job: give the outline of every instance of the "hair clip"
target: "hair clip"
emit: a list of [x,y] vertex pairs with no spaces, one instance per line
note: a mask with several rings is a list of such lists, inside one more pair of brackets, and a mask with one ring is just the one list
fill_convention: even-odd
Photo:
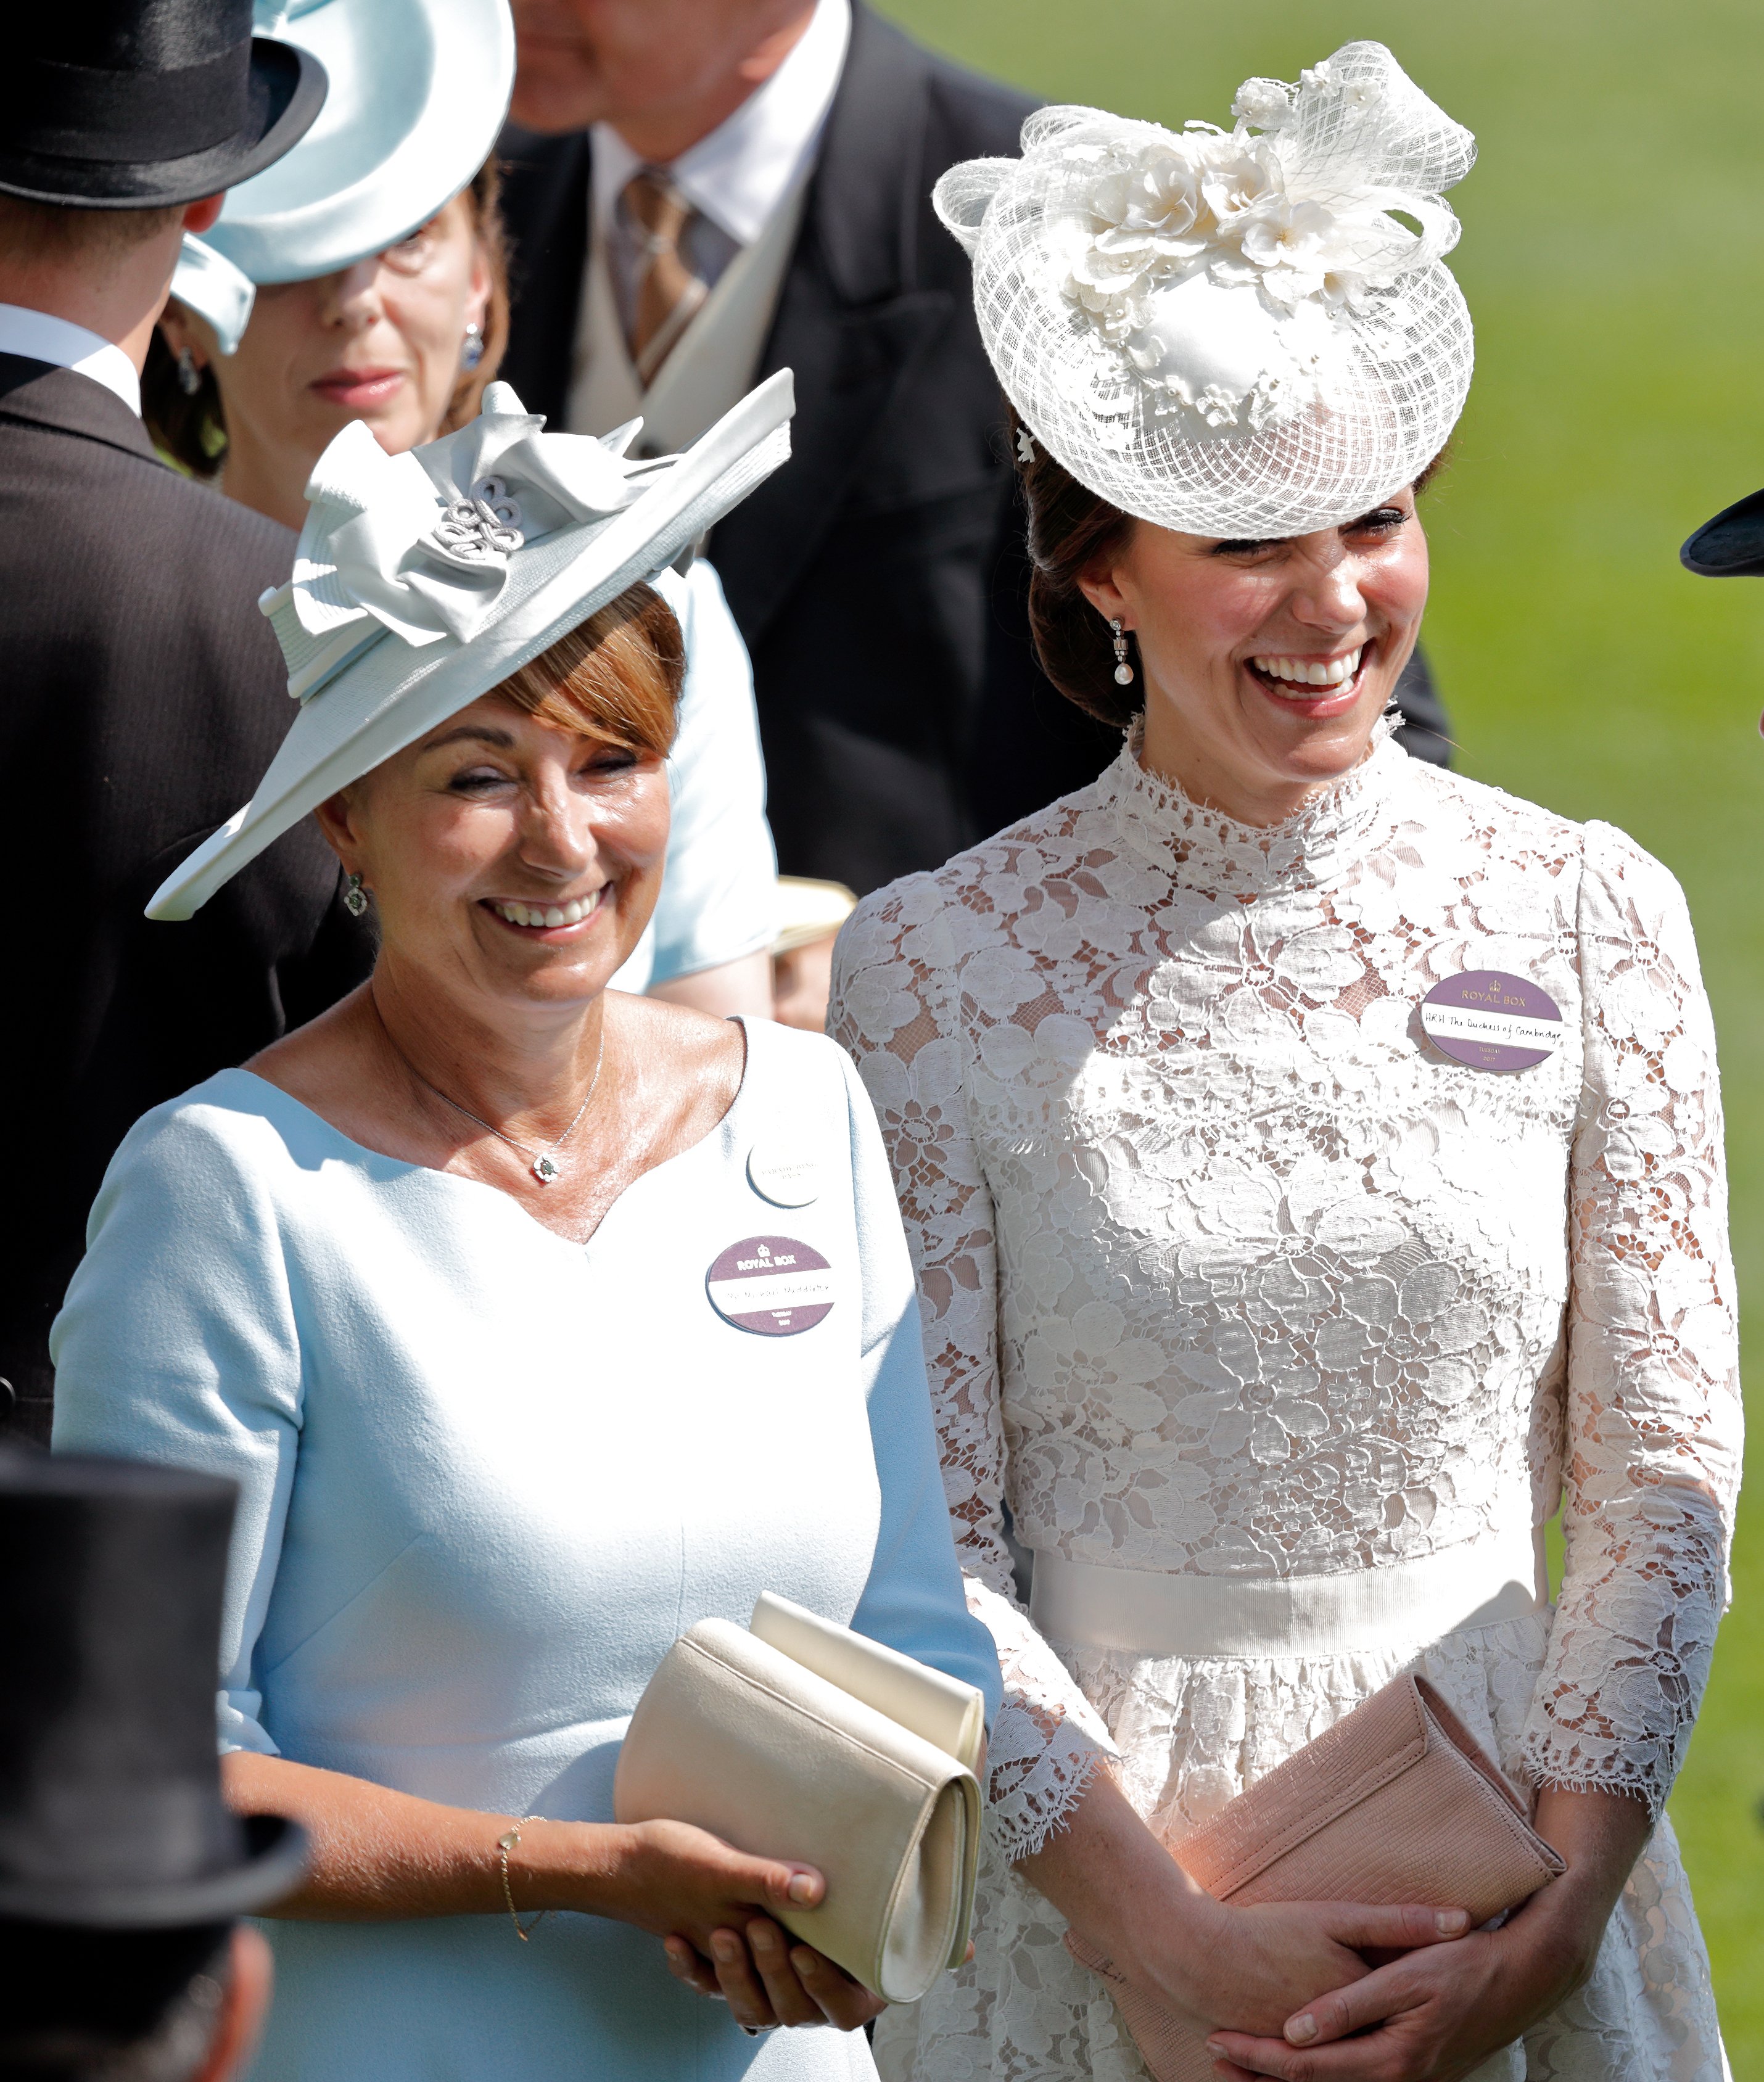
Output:
[[1016,453],[1019,462],[1025,466],[1032,465],[1036,457],[1034,445],[1028,429],[1019,425],[1016,435]]

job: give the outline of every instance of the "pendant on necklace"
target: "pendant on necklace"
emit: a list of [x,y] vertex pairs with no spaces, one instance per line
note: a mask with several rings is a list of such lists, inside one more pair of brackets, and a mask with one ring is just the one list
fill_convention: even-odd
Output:
[[549,1153],[542,1153],[536,1158],[530,1167],[531,1174],[542,1185],[549,1185],[562,1175],[562,1168]]

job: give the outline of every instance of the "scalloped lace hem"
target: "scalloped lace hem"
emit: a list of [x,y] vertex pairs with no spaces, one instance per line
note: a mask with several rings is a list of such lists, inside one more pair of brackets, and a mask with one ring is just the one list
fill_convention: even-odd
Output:
[[1038,1852],[1066,1827],[1098,1771],[1112,1762],[1108,1752],[1068,1722],[1061,1732],[1066,1739],[1055,1739],[1042,1751],[1027,1776],[988,1808],[987,1835],[1001,1863],[1015,1864]]

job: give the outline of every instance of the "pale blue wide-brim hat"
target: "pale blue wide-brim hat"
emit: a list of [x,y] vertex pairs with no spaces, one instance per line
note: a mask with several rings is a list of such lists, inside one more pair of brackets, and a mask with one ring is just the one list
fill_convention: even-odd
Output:
[[250,803],[188,857],[154,894],[146,915],[159,920],[187,919],[250,861],[317,806],[486,693],[632,585],[689,559],[700,537],[787,458],[794,381],[788,369],[770,377],[681,454],[637,461],[627,453],[642,424],[636,420],[602,438],[548,433],[506,383],[487,387],[480,417],[452,435],[399,455],[386,455],[361,420],[345,426],[320,457],[306,491],[310,508],[289,582],[260,599],[281,645],[299,712]]
[[324,276],[402,242],[464,189],[490,155],[508,109],[515,72],[515,41],[508,0],[296,0],[286,6],[258,0],[257,27],[317,57],[331,83],[324,108],[300,143],[269,169],[228,192],[220,219],[200,239],[187,235],[171,292],[213,326],[222,354],[234,352],[248,319],[256,286]]

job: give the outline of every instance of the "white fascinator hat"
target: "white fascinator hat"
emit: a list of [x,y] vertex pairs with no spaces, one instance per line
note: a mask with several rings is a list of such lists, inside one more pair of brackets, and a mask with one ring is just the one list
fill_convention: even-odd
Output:
[[450,436],[399,455],[386,455],[362,421],[348,424],[321,455],[306,490],[310,508],[289,581],[259,600],[281,643],[298,712],[251,802],[194,852],[156,891],[146,914],[157,920],[188,919],[239,870],[319,804],[487,693],[633,584],[690,558],[695,542],[787,458],[794,383],[787,369],[766,379],[684,453],[640,461],[627,453],[642,424],[635,420],[601,439],[546,432],[507,383],[489,386],[479,418]]
[[1191,122],[1180,132],[1082,107],[1049,107],[1027,119],[1021,158],[969,161],[943,175],[934,193],[941,220],[973,255],[975,303],[983,340],[1006,392],[1032,435],[1076,479],[1129,514],[1209,537],[1289,537],[1350,520],[1413,478],[1441,448],[1463,407],[1473,365],[1472,327],[1460,289],[1444,263],[1460,229],[1442,194],[1471,169],[1475,142],[1416,87],[1382,44],[1358,40],[1302,74],[1296,86],[1259,78],[1243,83],[1233,105],[1234,129]]
[[237,351],[258,286],[329,275],[402,242],[466,188],[490,155],[509,105],[515,71],[515,40],[508,0],[257,0],[256,29],[319,57],[331,84],[324,108],[299,145],[270,168],[228,192],[219,220],[201,238],[186,235],[171,293],[211,323],[223,355]]

